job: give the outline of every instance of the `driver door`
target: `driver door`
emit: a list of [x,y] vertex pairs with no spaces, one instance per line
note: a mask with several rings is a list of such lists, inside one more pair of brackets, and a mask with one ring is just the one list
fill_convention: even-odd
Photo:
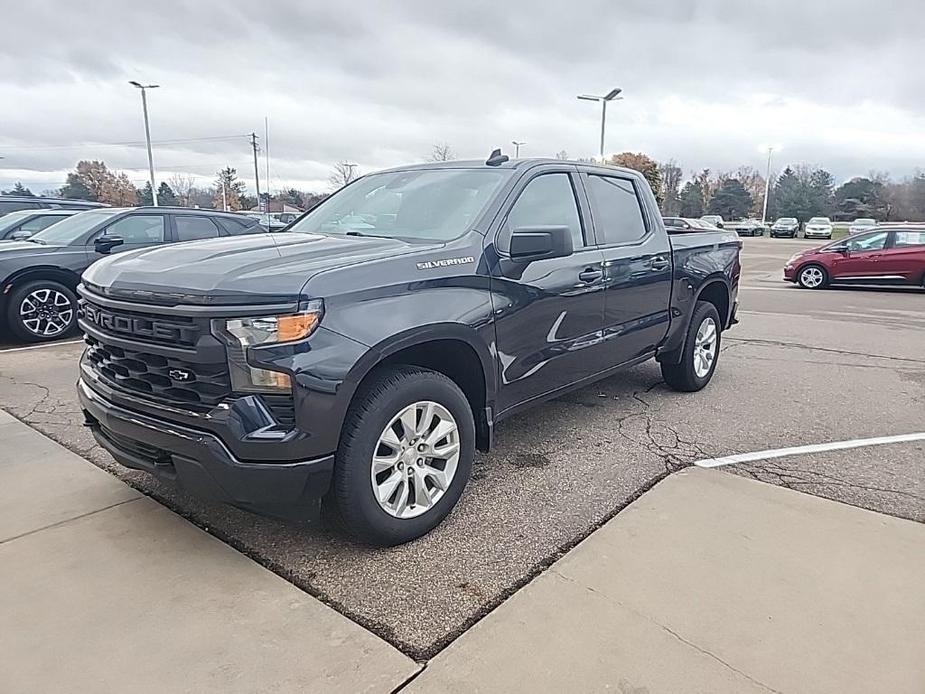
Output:
[[[497,236],[497,249],[501,257],[492,272],[492,293],[500,387],[497,408],[501,412],[580,380],[609,366],[602,339],[604,302],[603,257],[595,242],[586,205],[579,196],[580,185],[574,168],[549,167],[520,183]],[[514,227],[550,226],[569,227],[572,237],[573,252],[570,256],[519,262],[506,255]]]
[[884,273],[880,262],[888,236],[888,232],[884,231],[852,238],[846,240],[847,253],[838,253],[832,263],[832,278],[845,280],[871,278],[875,278]]
[[[117,220],[104,228],[97,238],[106,236],[119,238],[123,240],[122,244],[112,247],[109,253],[119,253],[165,243],[167,239],[167,227],[165,215],[156,214],[130,214]],[[97,251],[96,256],[103,255]],[[95,243],[95,238],[90,245]]]

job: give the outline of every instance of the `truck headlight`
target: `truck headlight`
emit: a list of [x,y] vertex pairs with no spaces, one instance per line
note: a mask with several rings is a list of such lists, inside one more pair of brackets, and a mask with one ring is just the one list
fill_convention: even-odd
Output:
[[239,392],[287,391],[291,389],[291,380],[287,373],[252,366],[248,361],[251,348],[267,345],[295,342],[309,337],[319,325],[323,312],[323,304],[319,299],[310,302],[305,310],[295,314],[222,319],[212,320],[212,332],[226,344],[232,389]]

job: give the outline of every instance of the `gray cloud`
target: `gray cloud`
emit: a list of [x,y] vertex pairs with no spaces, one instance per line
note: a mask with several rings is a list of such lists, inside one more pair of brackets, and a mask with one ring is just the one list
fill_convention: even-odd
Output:
[[[461,156],[479,157],[515,138],[528,141],[523,154],[548,156],[564,148],[577,157],[595,153],[598,111],[574,95],[622,85],[627,98],[612,108],[609,123],[609,150],[645,150],[660,159],[674,158],[688,169],[759,165],[758,143],[783,142],[782,159],[826,165],[842,178],[877,169],[904,175],[925,164],[922,113],[925,79],[919,69],[920,29],[925,11],[920,1],[814,3],[792,0],[774,2],[597,0],[550,3],[474,0],[455,4],[418,0],[398,2],[263,2],[259,6],[205,1],[145,4],[104,1],[77,7],[49,1],[25,3],[8,10],[0,34],[0,186],[18,178],[52,181],[79,158],[103,158],[114,167],[143,172],[145,151],[139,147],[106,147],[89,144],[140,140],[142,134],[137,93],[125,81],[138,78],[162,84],[151,96],[152,132],[155,141],[262,132],[264,115],[270,116],[274,187],[290,183],[321,187],[334,160],[356,161],[366,170],[422,159],[435,141],[448,141]],[[249,176],[251,164],[246,139],[157,146],[158,169],[209,175],[228,163]]]

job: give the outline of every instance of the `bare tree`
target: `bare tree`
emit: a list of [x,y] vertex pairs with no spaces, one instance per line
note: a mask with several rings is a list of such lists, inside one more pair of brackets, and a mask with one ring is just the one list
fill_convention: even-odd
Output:
[[357,165],[346,161],[336,163],[330,176],[329,181],[332,187],[335,191],[345,186],[351,182],[357,177],[356,172]]
[[433,144],[430,156],[429,154],[428,160],[434,162],[455,160],[456,156],[451,147],[447,142]]
[[190,207],[192,194],[195,187],[195,178],[188,174],[175,173],[169,178],[168,183],[175,194],[179,205],[185,207]]
[[662,190],[661,198],[662,202],[662,213],[668,216],[678,216],[680,209],[680,186],[683,173],[675,160],[671,159],[658,165]]
[[560,151],[556,153],[555,158],[559,160],[568,160],[569,158],[568,152],[565,150],[560,150]]

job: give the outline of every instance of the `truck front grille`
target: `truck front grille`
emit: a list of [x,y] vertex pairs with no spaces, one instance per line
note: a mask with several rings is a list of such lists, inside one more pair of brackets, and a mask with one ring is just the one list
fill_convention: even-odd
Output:
[[227,366],[224,362],[203,364],[184,361],[141,349],[132,349],[104,344],[95,338],[87,335],[86,359],[100,379],[108,385],[152,399],[179,404],[196,409],[213,407],[231,394],[231,386]]

